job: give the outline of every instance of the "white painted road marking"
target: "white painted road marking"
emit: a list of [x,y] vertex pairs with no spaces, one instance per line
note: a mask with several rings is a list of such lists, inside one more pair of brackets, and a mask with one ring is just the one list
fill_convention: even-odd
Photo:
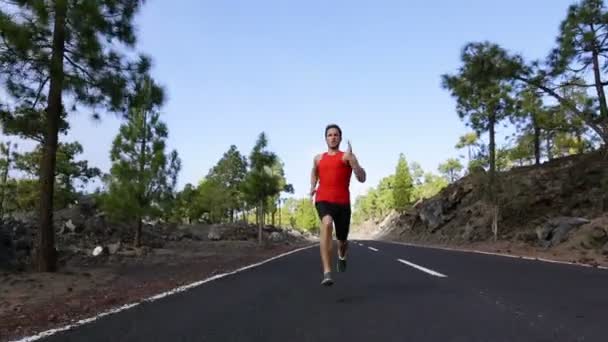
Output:
[[368,249],[369,249],[376,252],[379,250],[373,247],[368,247]]
[[249,269],[254,268],[272,261],[303,250],[318,246],[318,244],[314,244],[312,245],[300,248],[280,254],[257,263],[242,267],[233,271],[215,275],[206,279],[202,280],[164,292],[141,301],[128,304],[106,311],[89,318],[80,320],[72,324],[67,325],[63,327],[48,330],[32,336],[25,337],[14,342],[28,342],[33,341],[56,334],[56,333],[74,328],[94,321],[105,316],[123,311],[145,302],[152,302],[161,298],[177,293],[185,291],[191,288],[199,286],[208,282],[238,273]]
[[429,269],[402,259],[397,259],[398,261],[407,265],[415,268],[435,276],[440,277],[448,277],[445,275]]

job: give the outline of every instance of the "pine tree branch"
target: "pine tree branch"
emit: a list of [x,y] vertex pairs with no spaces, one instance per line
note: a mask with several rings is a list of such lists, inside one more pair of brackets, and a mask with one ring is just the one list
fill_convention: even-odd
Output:
[[43,81],[38,90],[34,101],[31,107],[33,109],[35,108],[39,100],[42,93],[43,89],[46,84],[50,79],[50,76],[47,76],[45,80]]
[[117,19],[123,16],[122,15],[120,12],[118,12],[114,14],[111,14],[105,13],[101,15],[106,19]]
[[5,47],[5,51],[7,51],[13,56],[11,57],[15,57],[19,56],[20,62],[26,62],[24,63],[33,62],[33,60],[28,56],[19,55],[10,45],[7,41],[5,36],[4,33],[0,33],[0,36],[2,39],[3,46]]
[[606,32],[604,33],[599,35],[598,38],[599,39],[602,35],[603,37],[603,38],[600,44],[600,46],[605,46],[605,45],[608,40],[608,32]]
[[74,45],[70,43],[66,42],[66,43],[64,47],[64,51],[66,55],[71,55],[75,57],[81,57],[73,51],[70,47],[74,47]]
[[586,70],[591,64],[590,60],[589,62],[585,63],[580,69],[573,69],[572,67],[568,66],[566,68],[567,70],[572,72],[576,74],[580,73]]
[[[575,82],[565,82],[551,89],[556,90],[563,88],[573,86],[587,88],[595,87],[597,85],[593,84],[586,84]],[[608,81],[605,81],[601,82],[602,87],[603,86],[608,86]]]
[[81,66],[76,63],[66,54],[67,55],[64,55],[65,58],[68,62],[70,64],[77,70],[81,72],[89,79],[90,83],[95,84],[96,82],[95,78],[85,69]]
[[[148,187],[145,192],[145,196],[147,199],[151,198],[153,194],[158,193],[161,191],[161,186],[162,186],[161,182],[157,181],[158,182],[149,182]],[[159,177],[158,177],[156,178],[161,178]]]

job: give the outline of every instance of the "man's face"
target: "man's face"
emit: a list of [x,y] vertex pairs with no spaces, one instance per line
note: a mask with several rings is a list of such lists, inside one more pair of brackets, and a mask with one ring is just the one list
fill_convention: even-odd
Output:
[[341,140],[340,132],[335,128],[330,128],[327,132],[326,136],[326,140],[328,147],[332,149],[336,149],[339,147]]

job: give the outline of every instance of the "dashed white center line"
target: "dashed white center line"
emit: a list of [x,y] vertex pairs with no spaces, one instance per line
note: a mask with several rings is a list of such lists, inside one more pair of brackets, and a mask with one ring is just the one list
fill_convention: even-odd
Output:
[[379,250],[373,247],[368,247],[368,249],[369,249],[376,252]]
[[424,267],[410,262],[402,259],[396,259],[400,262],[409,266],[413,267],[422,271],[438,277],[448,277],[445,275],[440,273],[429,269]]

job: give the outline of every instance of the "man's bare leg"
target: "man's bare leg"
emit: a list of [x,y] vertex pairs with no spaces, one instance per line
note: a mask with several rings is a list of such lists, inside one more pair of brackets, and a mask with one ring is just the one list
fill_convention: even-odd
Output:
[[340,272],[345,272],[346,270],[346,266],[347,264],[346,259],[348,248],[348,241],[346,240],[338,240],[338,250],[337,271]]
[[333,283],[330,272],[332,271],[331,266],[331,255],[333,242],[332,235],[333,221],[330,216],[325,216],[322,220],[320,230],[321,228],[320,241],[320,253],[321,255],[323,272],[325,277],[329,277],[329,279],[324,279],[324,282],[329,281],[328,284]]
[[345,241],[339,240],[338,241],[338,256],[341,258],[345,258],[348,250],[348,240],[343,240]]
[[321,224],[320,245],[322,262],[323,272],[331,272],[331,254],[333,245],[332,236],[332,231],[333,221],[330,216],[325,216],[322,221]]

